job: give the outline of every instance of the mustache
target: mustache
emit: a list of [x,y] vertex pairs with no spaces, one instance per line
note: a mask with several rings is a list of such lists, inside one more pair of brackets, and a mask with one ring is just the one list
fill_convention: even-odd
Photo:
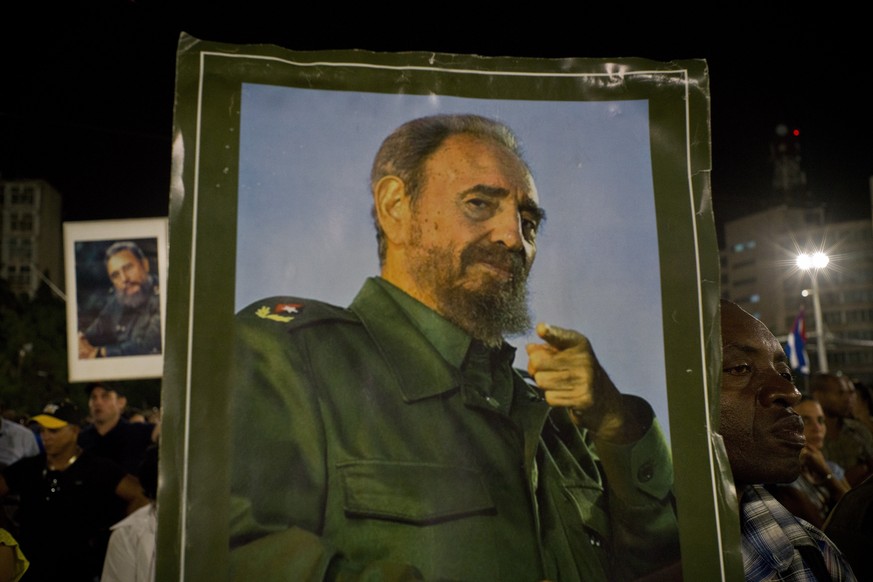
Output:
[[511,250],[499,245],[483,244],[470,245],[463,250],[460,256],[460,265],[462,270],[466,270],[470,266],[476,263],[486,263],[511,273],[513,280],[520,281],[525,279],[527,274],[529,265],[524,250]]

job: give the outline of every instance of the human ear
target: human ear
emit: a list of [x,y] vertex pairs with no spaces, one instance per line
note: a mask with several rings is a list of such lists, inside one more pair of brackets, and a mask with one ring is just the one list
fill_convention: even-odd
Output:
[[396,176],[385,176],[378,181],[373,189],[375,211],[378,222],[388,242],[394,245],[401,245],[407,240],[411,213],[410,200],[403,180]]

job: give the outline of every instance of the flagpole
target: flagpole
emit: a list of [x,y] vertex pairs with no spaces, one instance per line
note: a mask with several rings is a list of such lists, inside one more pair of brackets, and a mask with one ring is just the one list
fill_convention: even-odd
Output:
[[828,372],[828,367],[825,343],[825,337],[818,282],[817,275],[817,270],[811,270],[810,274],[812,281],[814,314],[816,325],[816,332],[817,355],[819,367],[819,371],[824,373]]
[[828,370],[825,342],[825,334],[820,299],[819,287],[817,278],[820,270],[827,266],[829,262],[829,257],[824,253],[819,251],[811,254],[804,253],[798,254],[796,263],[799,269],[809,271],[810,276],[812,283],[814,314],[816,325],[816,333],[817,355],[820,372],[827,372]]

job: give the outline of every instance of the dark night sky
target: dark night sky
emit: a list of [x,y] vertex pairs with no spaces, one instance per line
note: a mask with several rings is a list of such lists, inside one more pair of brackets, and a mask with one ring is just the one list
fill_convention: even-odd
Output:
[[6,0],[0,8],[0,22],[7,24],[0,36],[0,175],[4,178],[46,178],[64,194],[65,220],[91,220],[161,216],[167,214],[175,51],[180,30],[204,39],[234,43],[269,43],[299,50],[357,48],[381,51],[407,50],[545,57],[641,57],[659,60],[705,58],[709,64],[712,116],[713,163],[712,186],[717,221],[757,209],[770,184],[769,146],[777,123],[800,128],[803,160],[812,193],[826,202],[836,218],[870,217],[869,177],[873,175],[873,116],[870,112],[869,63],[873,50],[863,44],[868,37],[861,14],[801,14],[787,3],[750,12],[730,11],[719,14],[637,13],[628,6],[586,10],[574,19],[562,13],[528,15],[516,13],[477,19],[445,9],[422,20],[376,8],[335,19],[340,10],[334,5],[277,12],[247,2],[244,9],[216,8],[228,4],[211,4],[203,10],[189,2],[98,0],[69,2],[60,14],[55,6],[35,1]]

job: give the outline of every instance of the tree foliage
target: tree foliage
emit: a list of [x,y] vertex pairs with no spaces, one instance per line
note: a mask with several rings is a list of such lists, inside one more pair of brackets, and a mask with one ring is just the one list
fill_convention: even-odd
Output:
[[[41,410],[46,403],[54,399],[68,397],[87,410],[85,384],[68,382],[65,302],[43,284],[33,298],[14,294],[9,288],[7,281],[0,279],[0,400],[5,408],[32,415]],[[139,380],[122,383],[130,405],[143,408],[159,406],[160,380]]]
[[17,296],[10,291],[6,281],[0,281],[0,356],[0,398],[4,403],[4,408],[11,408],[32,414],[40,409],[51,399],[68,395],[66,356],[65,317],[65,304],[46,287],[42,286],[32,299],[27,296]]

